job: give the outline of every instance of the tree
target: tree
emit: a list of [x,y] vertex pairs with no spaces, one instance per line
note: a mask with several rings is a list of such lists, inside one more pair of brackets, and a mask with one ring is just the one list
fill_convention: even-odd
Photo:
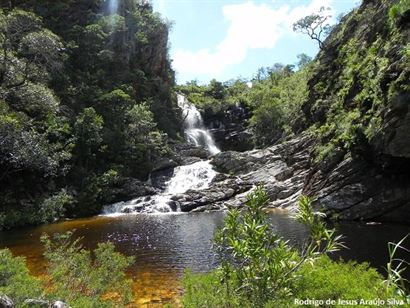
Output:
[[304,53],[300,53],[302,54],[298,54],[297,57],[299,61],[297,63],[298,68],[300,69],[304,67],[312,61],[312,58]]
[[321,7],[318,13],[314,13],[298,20],[297,22],[293,24],[293,31],[302,33],[308,35],[312,39],[318,42],[319,48],[323,50],[323,38],[328,35],[331,29],[331,25],[327,22],[332,16],[325,13],[331,9],[329,8]]
[[15,88],[23,85],[28,81],[43,81],[47,80],[49,74],[58,70],[61,66],[61,55],[63,48],[60,38],[49,30],[42,28],[41,18],[32,13],[15,9],[6,15],[2,10],[0,13],[0,85],[8,89]]
[[77,140],[76,144],[77,152],[76,154],[80,161],[87,168],[90,161],[95,159],[96,153],[102,141],[101,131],[102,131],[104,122],[102,117],[96,113],[95,109],[91,107],[89,108],[85,108],[82,113],[78,116],[76,121],[74,125],[74,133]]

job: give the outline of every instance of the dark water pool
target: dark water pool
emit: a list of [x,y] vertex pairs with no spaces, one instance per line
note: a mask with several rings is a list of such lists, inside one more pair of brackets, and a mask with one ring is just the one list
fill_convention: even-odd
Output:
[[[136,295],[136,305],[141,306],[154,303],[160,303],[177,299],[180,292],[179,280],[185,269],[189,268],[197,272],[208,271],[216,266],[218,261],[212,250],[212,245],[211,241],[217,228],[222,225],[224,213],[220,212],[212,213],[196,213],[176,215],[136,215],[113,217],[100,216],[87,219],[72,220],[33,228],[26,228],[4,232],[0,232],[0,248],[9,247],[14,254],[26,256],[29,267],[34,274],[40,275],[45,272],[45,265],[42,255],[42,250],[39,239],[42,233],[50,234],[76,229],[76,235],[84,237],[84,245],[89,248],[94,248],[97,243],[108,240],[114,242],[118,250],[127,255],[132,255],[136,257],[136,262],[130,270],[130,274],[135,281],[134,288]],[[386,263],[388,259],[387,248],[387,241],[398,241],[410,231],[409,225],[388,224],[371,225],[358,223],[341,223],[334,226],[345,236],[344,242],[349,249],[344,250],[334,257],[341,257],[348,260],[366,261],[381,269]],[[285,212],[274,212],[269,215],[273,226],[277,232],[294,244],[299,245],[306,239],[307,233],[306,228],[298,223]]]

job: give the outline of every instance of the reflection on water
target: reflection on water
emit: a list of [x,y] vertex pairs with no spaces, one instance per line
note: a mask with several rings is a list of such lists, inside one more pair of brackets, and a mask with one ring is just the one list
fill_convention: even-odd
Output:
[[[115,217],[96,217],[89,219],[74,220],[32,228],[27,228],[5,232],[0,232],[0,248],[9,247],[15,254],[26,256],[31,271],[36,274],[44,273],[45,269],[39,239],[40,235],[45,232],[49,234],[76,229],[76,235],[85,237],[83,243],[87,248],[95,248],[97,243],[108,240],[114,242],[118,250],[127,255],[132,255],[136,257],[136,262],[128,272],[135,282],[134,287],[136,294],[136,306],[143,306],[148,303],[155,305],[176,299],[181,291],[178,281],[186,267],[198,272],[207,271],[215,267],[218,261],[212,250],[212,240],[215,230],[222,224],[224,213],[220,212],[212,213],[196,213],[176,215],[135,215]],[[387,241],[397,241],[409,231],[408,226],[382,224],[384,225],[369,225],[354,223],[344,223],[337,226],[341,233],[346,234],[345,243],[351,249],[342,251],[337,257],[341,256],[345,259],[354,259],[360,261],[368,261],[375,266],[381,267],[385,265],[387,260]],[[306,239],[307,233],[305,228],[283,212],[275,212],[270,215],[274,229],[295,245],[300,245]]]

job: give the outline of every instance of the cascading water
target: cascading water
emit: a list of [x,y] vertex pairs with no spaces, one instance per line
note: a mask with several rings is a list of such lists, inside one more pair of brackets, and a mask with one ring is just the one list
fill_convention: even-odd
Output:
[[108,10],[110,15],[116,14],[118,10],[118,0],[109,0],[108,5]]
[[196,146],[201,146],[205,148],[213,155],[219,153],[220,151],[216,145],[209,131],[205,128],[201,114],[193,104],[189,103],[185,96],[178,94],[178,106],[183,110],[183,114],[185,129],[185,134],[188,141]]
[[[173,177],[166,183],[166,188],[164,192],[158,195],[141,197],[125,202],[121,202],[104,207],[103,214],[108,215],[117,215],[127,213],[163,213],[180,212],[180,208],[171,200],[173,195],[184,193],[190,189],[199,190],[208,188],[210,183],[216,174],[209,161],[200,161],[189,165],[180,166],[175,168]],[[208,150],[211,154],[216,154],[220,152],[208,130],[204,127],[202,118],[198,110],[193,105],[188,102],[184,96],[178,94],[178,104],[183,111],[186,139],[195,146],[202,146]]]

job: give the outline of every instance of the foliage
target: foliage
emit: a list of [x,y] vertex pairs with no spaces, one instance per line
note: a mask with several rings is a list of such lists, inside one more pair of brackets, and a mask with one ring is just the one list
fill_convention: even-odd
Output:
[[388,275],[386,280],[384,281],[387,287],[392,289],[395,291],[396,295],[402,298],[408,303],[410,302],[410,294],[407,294],[407,285],[405,284],[409,282],[402,276],[406,269],[410,265],[408,261],[401,259],[396,256],[398,251],[401,250],[410,253],[409,249],[402,246],[403,242],[408,238],[410,234],[408,234],[402,239],[397,243],[388,242],[389,259],[386,270]]
[[[96,214],[108,200],[109,196],[101,191],[109,188],[98,180],[111,170],[116,170],[118,178],[130,177],[146,180],[154,162],[170,150],[167,144],[168,137],[177,138],[180,128],[180,115],[172,89],[175,82],[168,55],[168,33],[170,25],[154,12],[151,4],[145,1],[123,1],[114,12],[105,1],[18,0],[0,3],[0,171],[0,228],[51,221],[64,215],[73,216]],[[70,202],[56,197],[62,190],[74,192],[70,197]]]
[[60,192],[47,198],[41,203],[40,208],[36,216],[36,222],[46,223],[47,222],[53,222],[63,217],[65,213],[67,207],[72,205],[74,201],[73,196],[66,192],[63,188]]
[[[216,249],[221,257],[221,265],[217,270],[207,274],[194,274],[187,272],[184,278],[185,292],[182,300],[185,307],[295,307],[300,306],[294,299],[303,300],[308,299],[346,301],[373,300],[377,298],[385,301],[394,299],[398,302],[406,300],[396,284],[385,284],[381,275],[366,263],[358,264],[354,262],[332,261],[327,254],[342,248],[341,236],[335,236],[335,230],[328,229],[322,219],[323,214],[313,212],[310,198],[302,197],[299,202],[299,211],[296,217],[299,221],[307,226],[310,232],[310,237],[303,247],[296,249],[272,231],[263,209],[268,199],[263,189],[259,188],[247,196],[246,208],[241,212],[235,209],[228,212],[224,225],[215,238]],[[372,306],[361,303],[365,307]]]
[[283,136],[292,134],[294,131],[298,131],[302,116],[301,107],[307,95],[307,82],[311,68],[311,58],[302,53],[298,58],[298,70],[294,72],[294,65],[285,65],[277,63],[270,67],[263,67],[259,69],[251,81],[240,79],[227,81],[222,83],[212,79],[208,85],[200,85],[195,81],[189,82],[182,86],[178,86],[177,90],[186,95],[189,101],[202,110],[205,118],[224,119],[228,118],[230,108],[235,105],[250,109],[252,116],[247,124],[255,133],[255,145],[260,146],[266,146],[274,143]]
[[[99,244],[92,254],[89,250],[84,249],[80,243],[81,238],[73,239],[71,231],[64,234],[55,234],[51,240],[47,235],[43,235],[41,239],[45,247],[45,256],[49,263],[48,269],[50,278],[51,297],[58,299],[63,299],[69,303],[72,307],[110,307],[115,305],[124,304],[130,301],[132,294],[131,285],[131,281],[126,279],[124,270],[133,263],[133,258],[124,256],[119,253],[115,252],[113,243],[108,242]],[[109,293],[117,295],[108,300],[104,299],[104,295]]]
[[217,250],[222,257],[222,264],[220,270],[225,287],[230,296],[244,298],[253,305],[262,306],[269,301],[280,301],[293,295],[294,282],[297,276],[298,268],[308,262],[312,262],[323,254],[335,251],[341,247],[340,236],[334,236],[334,230],[328,230],[317,214],[313,213],[309,199],[305,196],[300,200],[298,220],[307,225],[310,230],[310,240],[300,253],[271,230],[263,209],[268,201],[268,197],[265,191],[260,187],[247,196],[246,209],[242,212],[235,210],[230,210],[227,215],[224,226],[217,235],[215,241]]
[[189,271],[184,273],[183,281],[184,293],[182,300],[183,307],[190,308],[195,308],[200,307],[204,308],[213,307],[245,307],[249,306],[245,299],[231,296],[227,288],[227,284],[221,284],[221,280],[220,273],[215,271],[209,273],[195,274]]
[[26,266],[25,258],[19,257],[14,257],[9,249],[2,249],[0,252],[0,295],[5,294],[12,298],[15,304],[21,306],[25,299],[32,298],[37,298],[42,297],[43,291],[39,280],[31,276]]
[[391,21],[393,21],[397,19],[401,16],[407,11],[410,10],[410,0],[400,0],[398,3],[393,5],[389,10],[389,17]]
[[361,299],[366,300],[371,300],[378,298],[386,301],[390,298],[393,298],[391,291],[386,289],[383,284],[383,278],[374,268],[370,268],[367,263],[358,264],[354,262],[332,261],[328,256],[323,256],[313,263],[307,263],[302,266],[298,272],[299,278],[296,283],[296,290],[295,297],[299,299],[307,299],[311,298],[320,299],[331,299],[337,301],[340,299],[348,301]]
[[51,239],[47,235],[43,235],[41,240],[45,247],[45,256],[48,262],[48,275],[40,280],[30,275],[23,257],[14,257],[8,249],[0,250],[0,295],[8,295],[18,307],[25,307],[24,300],[28,299],[61,300],[67,303],[73,308],[96,307],[122,307],[132,299],[131,281],[126,278],[125,270],[133,263],[133,258],[124,256],[114,250],[114,245],[109,242],[98,244],[97,248],[92,252],[83,248],[80,243],[81,238],[73,239],[73,232],[68,232],[64,234],[54,234]]
[[[334,69],[323,63],[324,57],[328,55],[326,52],[320,53],[317,59],[318,63],[312,70],[308,89],[309,93],[308,100],[305,106],[305,113],[310,119],[312,125],[311,129],[319,140],[316,150],[316,161],[320,161],[333,154],[337,151],[349,152],[354,156],[369,157],[370,152],[383,136],[383,123],[387,108],[395,108],[402,104],[402,98],[408,95],[409,89],[407,80],[409,75],[408,67],[409,59],[406,54],[407,39],[405,33],[396,27],[390,27],[387,14],[394,4],[387,1],[377,8],[377,14],[383,18],[377,23],[384,26],[372,28],[363,26],[369,24],[376,13],[371,5],[362,7],[352,12],[332,33],[329,37],[329,44],[339,44],[337,51],[332,57],[331,63],[335,64]],[[353,29],[364,29],[365,33]]]

